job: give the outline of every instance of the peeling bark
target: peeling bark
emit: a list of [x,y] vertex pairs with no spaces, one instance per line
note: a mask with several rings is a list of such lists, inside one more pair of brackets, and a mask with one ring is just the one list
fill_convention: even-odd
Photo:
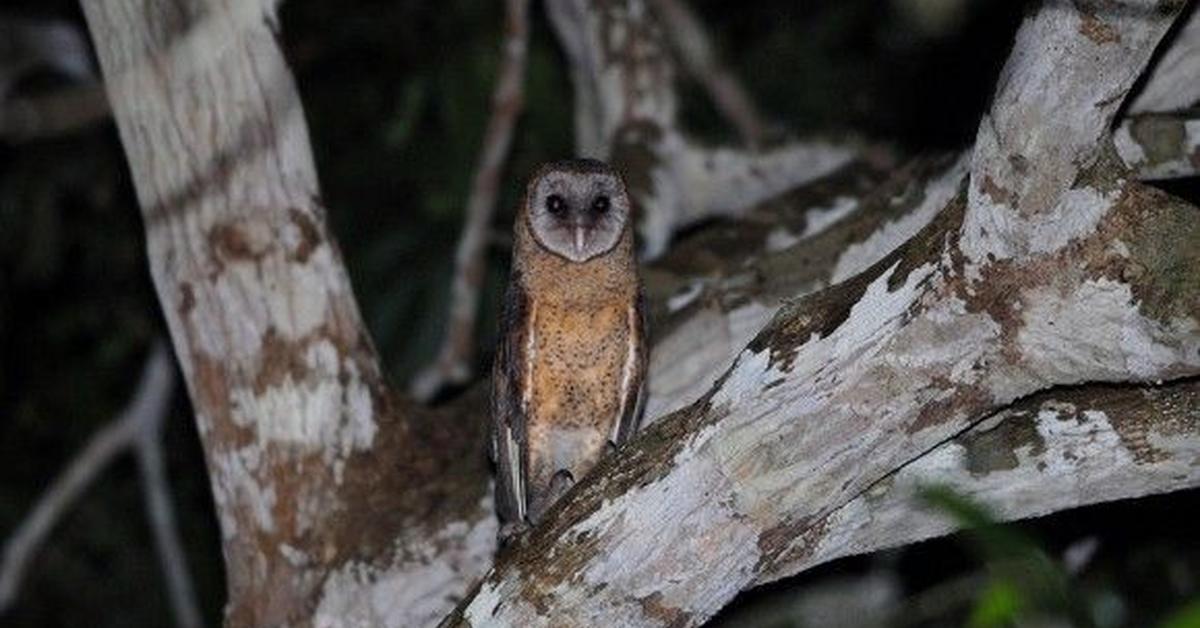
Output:
[[[741,590],[808,565],[819,548],[830,558],[850,553],[831,517],[887,478],[1000,407],[1043,388],[1089,381],[1153,381],[1200,372],[1200,313],[1195,294],[1171,297],[1158,282],[1171,279],[1137,272],[1161,255],[1181,253],[1156,230],[1140,231],[1136,224],[1158,224],[1184,229],[1195,209],[1139,187],[1114,201],[1099,232],[1060,251],[990,268],[985,281],[971,283],[954,235],[965,211],[964,195],[920,236],[860,276],[784,308],[702,400],[662,420],[578,488],[513,557],[501,561],[462,615],[467,625],[557,625],[593,625],[599,621],[637,625],[697,625]],[[1193,462],[1196,431],[1182,432],[1185,445],[1171,470]],[[1038,476],[1021,490],[1056,492]],[[1135,294],[1157,294],[1155,308],[1140,306]],[[646,613],[637,600],[654,596],[657,613]],[[1038,508],[1036,500],[1005,507]],[[1200,273],[1194,259],[1181,272]]]
[[874,264],[922,229],[955,194],[966,174],[964,156],[918,159],[886,179],[863,162],[764,203],[735,225],[719,226],[678,243],[669,254],[645,270],[644,275],[652,309],[653,342],[646,411],[647,423],[687,405],[706,392],[743,348],[789,299],[796,299],[825,288]]

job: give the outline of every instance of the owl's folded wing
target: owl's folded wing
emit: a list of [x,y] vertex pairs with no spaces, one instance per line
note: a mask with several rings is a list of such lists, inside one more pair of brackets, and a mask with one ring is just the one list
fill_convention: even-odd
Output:
[[498,515],[503,522],[521,523],[525,521],[527,505],[524,483],[527,447],[525,433],[530,368],[528,361],[531,352],[529,345],[531,338],[529,300],[515,271],[506,294],[500,327],[500,337],[492,375],[492,393],[491,456],[496,466],[496,504]]
[[628,311],[628,316],[630,332],[627,343],[626,357],[621,374],[620,395],[620,414],[609,440],[616,446],[629,439],[636,431],[640,425],[645,393],[645,380],[647,369],[646,313],[643,293],[640,288]]

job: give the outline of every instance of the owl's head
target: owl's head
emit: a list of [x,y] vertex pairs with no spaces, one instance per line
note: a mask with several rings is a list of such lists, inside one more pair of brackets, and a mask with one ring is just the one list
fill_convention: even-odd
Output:
[[541,246],[560,256],[577,263],[585,262],[613,249],[620,240],[631,214],[631,204],[623,181],[613,169],[602,162],[588,158],[555,162],[544,166],[532,180],[527,191],[525,212],[530,232]]

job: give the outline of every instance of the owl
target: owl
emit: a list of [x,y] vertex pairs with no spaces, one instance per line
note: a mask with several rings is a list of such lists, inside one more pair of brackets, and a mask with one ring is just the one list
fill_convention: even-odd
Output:
[[635,258],[630,199],[621,177],[603,162],[582,159],[557,162],[542,167],[529,184],[515,222],[512,273],[505,298],[498,349],[493,367],[491,451],[497,469],[496,498],[503,540],[539,521],[549,507],[606,453],[628,439],[638,427],[647,363],[643,296]]

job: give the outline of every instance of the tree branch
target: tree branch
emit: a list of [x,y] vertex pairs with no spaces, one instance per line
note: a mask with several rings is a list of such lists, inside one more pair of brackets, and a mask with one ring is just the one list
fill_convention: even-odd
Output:
[[523,85],[529,36],[529,0],[507,0],[506,30],[502,58],[492,99],[492,113],[484,137],[465,213],[466,218],[456,254],[448,321],[444,338],[435,361],[414,378],[409,390],[417,400],[428,401],[448,385],[461,385],[471,378],[479,295],[482,288],[489,229],[499,193],[501,175],[512,140],[513,131],[523,106]]
[[[502,559],[449,625],[559,625],[698,625],[744,588],[856,550],[853,526],[872,519],[849,506],[997,410],[1041,389],[1090,381],[1143,382],[1200,374],[1200,289],[1174,280],[1200,274],[1200,258],[1188,242],[1200,237],[1192,207],[1122,178],[1103,153],[1112,116],[1174,15],[1160,7],[1137,3],[1100,17],[1087,7],[1052,1],[1025,21],[973,154],[970,183],[921,233],[859,275],[783,308],[701,400],[659,421],[575,488],[521,547]],[[1046,475],[1085,479],[1063,464],[1026,477],[1016,488],[1030,498],[1005,503],[1006,516],[1024,516],[1063,506],[1195,485],[1200,479],[1190,471],[1197,425],[1155,424],[1145,438],[1161,453],[1162,473],[1148,471],[1137,441],[1122,441],[1123,481],[1064,496]],[[1056,423],[1039,421],[1037,431],[1056,438]]]
[[[163,420],[166,415],[164,404],[163,412],[158,413],[157,421],[150,421],[153,417],[145,415],[146,421],[137,427],[133,445],[137,457],[148,519],[166,582],[171,607],[173,611],[176,624],[183,628],[199,628],[203,625],[174,515],[162,447]],[[164,369],[170,369],[169,358],[164,346],[158,349]],[[171,388],[173,388],[173,371],[171,373]]]
[[112,421],[93,436],[60,477],[50,486],[24,521],[5,544],[3,564],[0,568],[0,615],[14,603],[29,563],[55,526],[88,485],[98,477],[118,455],[128,449],[136,452],[142,470],[143,490],[161,564],[168,581],[168,591],[176,625],[182,628],[199,628],[201,621],[187,569],[186,560],[177,536],[161,456],[161,435],[174,387],[174,375],[166,347],[159,342],[152,350],[143,369],[136,393],[128,406]]
[[[415,409],[395,398],[386,386],[339,253],[326,224],[301,105],[274,31],[274,2],[104,0],[83,3],[145,221],[151,272],[191,398],[208,463],[221,528],[228,586],[227,626],[340,623],[356,616],[369,625],[422,625],[442,616],[484,567],[495,548],[495,520],[487,490],[481,405],[467,406],[460,418]],[[386,598],[372,594],[376,585],[404,583]]]
[[826,174],[849,162],[857,151],[852,147],[824,141],[794,142],[757,153],[724,147],[708,148],[690,139],[678,125],[678,99],[674,83],[677,73],[673,57],[667,51],[662,28],[646,0],[602,2],[595,0],[570,0],[545,4],[568,60],[575,89],[577,151],[582,155],[608,159],[626,173],[631,192],[642,211],[638,232],[643,236],[646,254],[651,258],[662,254],[675,231],[709,217],[735,215],[768,198]]
[[684,67],[690,75],[704,86],[716,107],[737,130],[744,144],[753,150],[763,146],[767,137],[769,126],[737,76],[722,63],[701,21],[683,0],[652,0],[652,7],[665,26],[664,30]]
[[1132,115],[1169,112],[1190,109],[1200,104],[1200,82],[1194,80],[1200,71],[1200,7],[1193,1],[1174,32],[1165,43],[1166,48],[1155,62],[1145,82],[1129,104],[1128,113]]

